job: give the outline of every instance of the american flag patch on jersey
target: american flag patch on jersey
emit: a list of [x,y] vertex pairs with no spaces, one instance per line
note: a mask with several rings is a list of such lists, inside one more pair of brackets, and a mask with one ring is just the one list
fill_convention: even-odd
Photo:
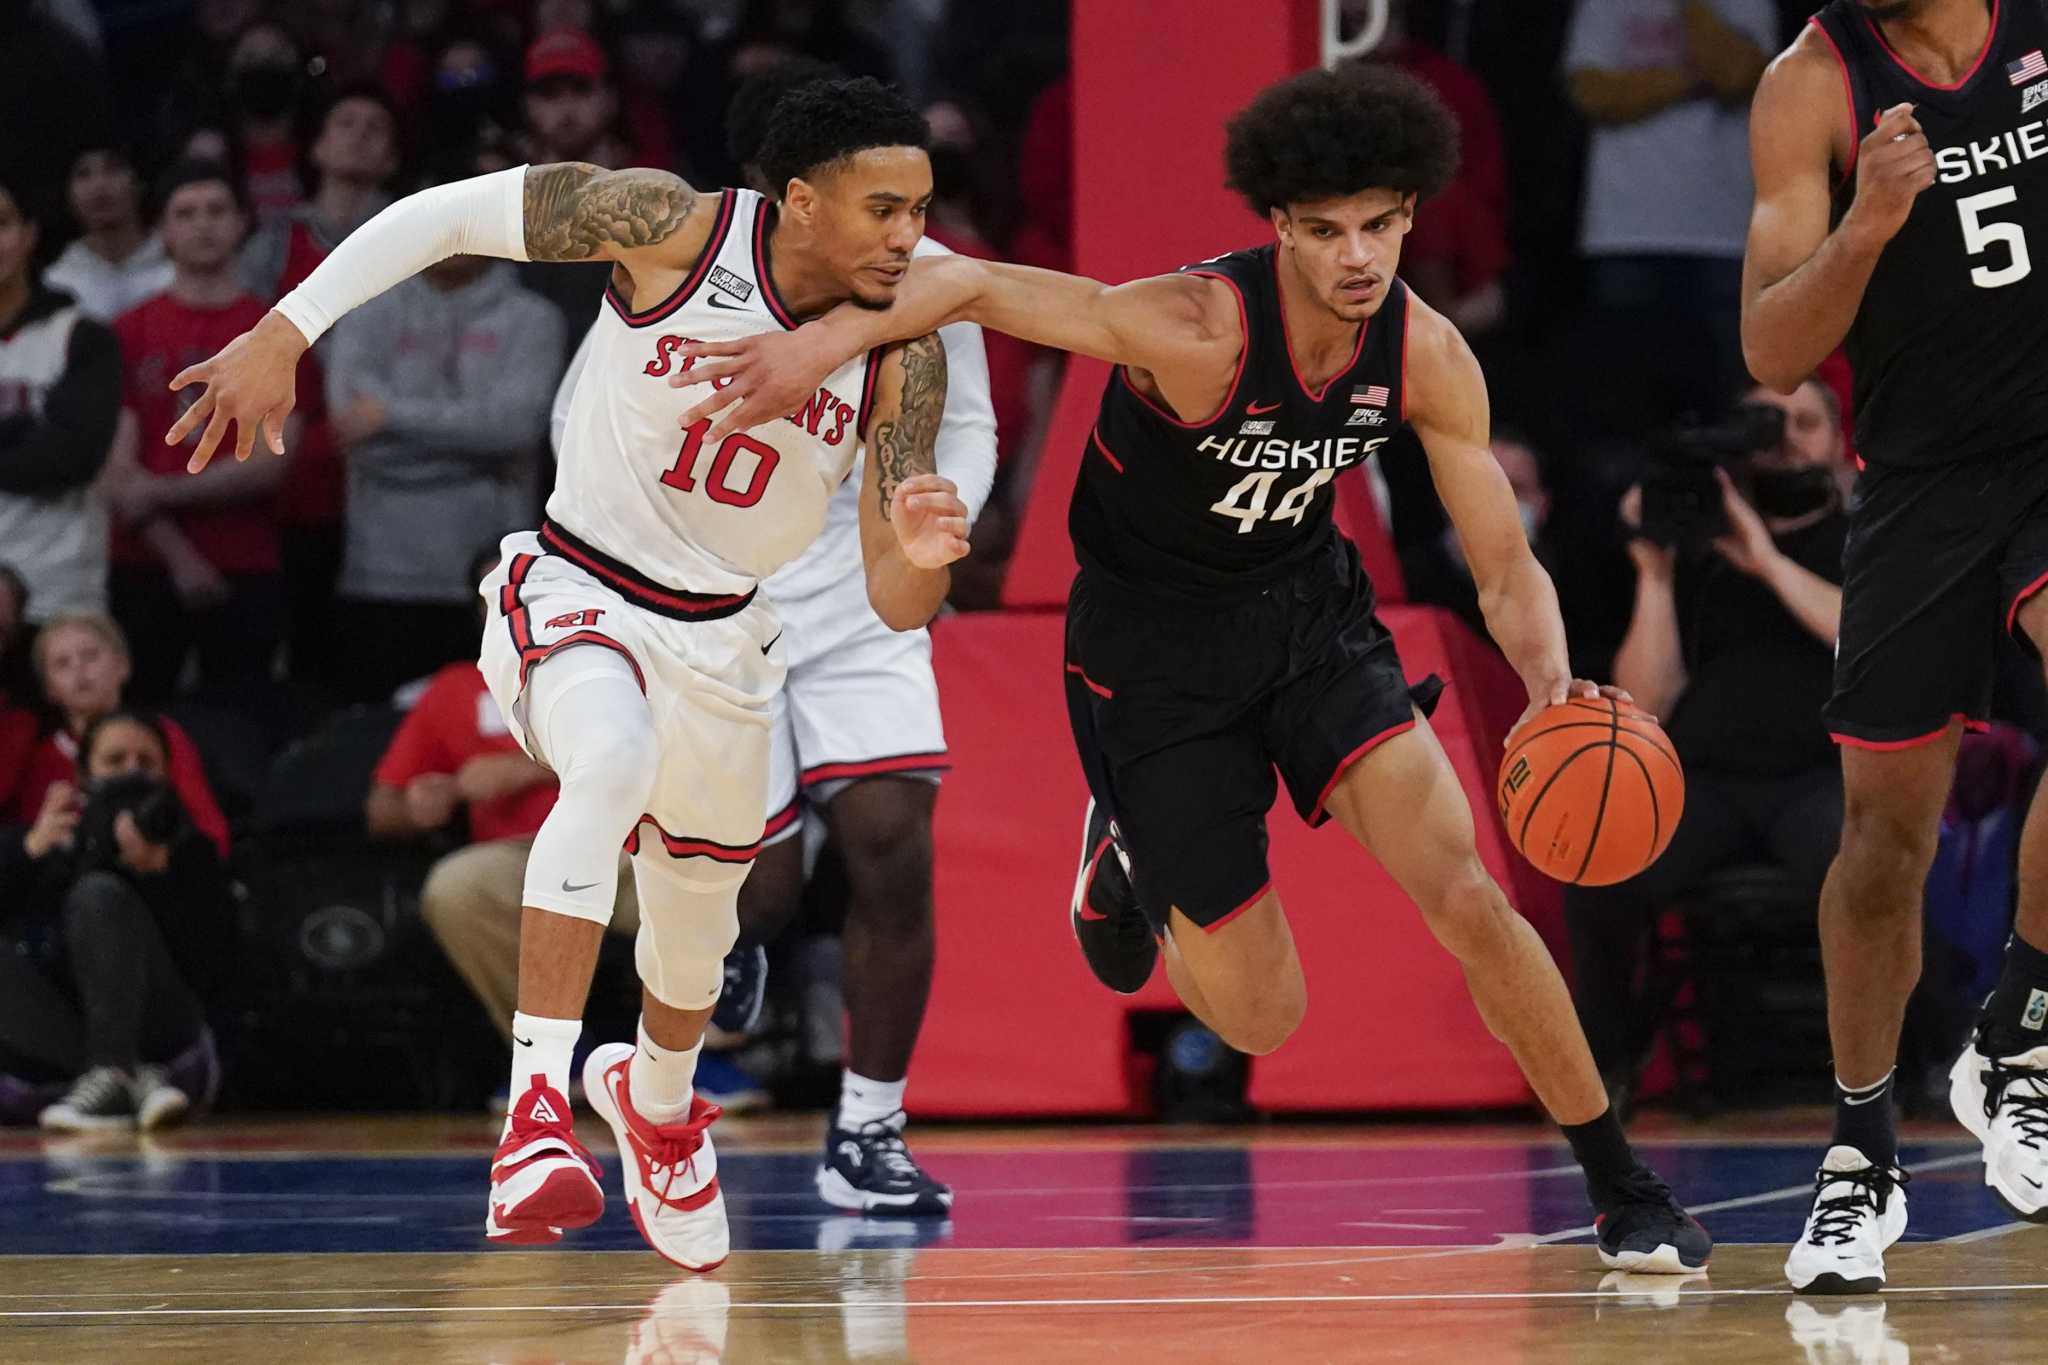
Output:
[[2041,49],[2034,49],[2018,60],[2009,64],[2007,69],[2010,84],[2017,86],[2048,75],[2048,60]]
[[1390,396],[1388,387],[1383,385],[1355,386],[1350,395],[1350,403],[1357,406],[1378,407],[1386,407]]

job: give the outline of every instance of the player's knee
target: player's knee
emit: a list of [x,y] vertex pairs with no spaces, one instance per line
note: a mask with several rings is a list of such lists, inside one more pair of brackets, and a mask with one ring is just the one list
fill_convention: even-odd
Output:
[[655,887],[643,886],[640,927],[635,940],[636,967],[644,987],[661,1002],[677,1010],[704,1010],[715,1004],[723,984],[723,960],[738,938],[737,898],[745,867],[713,866],[660,877]]
[[[1937,853],[1939,825],[1887,799],[1852,791],[1846,794],[1838,865],[1861,886],[1921,887]],[[1864,906],[1877,907],[1871,897],[1857,896],[1850,898]]]
[[601,731],[581,739],[573,753],[567,756],[559,774],[563,798],[618,813],[628,823],[643,811],[656,781],[660,759],[658,743],[635,727],[623,726],[616,730]]
[[1305,992],[1279,991],[1260,1003],[1258,1008],[1223,1022],[1223,1040],[1237,1051],[1254,1056],[1269,1055],[1285,1043],[1299,1027],[1306,1010]]
[[1498,886],[1475,855],[1447,861],[1440,875],[1416,900],[1427,925],[1440,942],[1461,957],[1495,935],[1499,915],[1513,913]]

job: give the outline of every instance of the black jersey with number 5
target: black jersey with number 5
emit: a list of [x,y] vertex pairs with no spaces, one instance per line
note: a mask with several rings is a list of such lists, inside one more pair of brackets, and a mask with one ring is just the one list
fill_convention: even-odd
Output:
[[[1855,379],[1855,429],[1862,455],[1876,464],[1931,466],[2048,438],[2048,0],[1990,0],[1990,35],[1977,61],[1955,85],[1932,85],[1906,64],[1857,0],[1834,0],[1813,19],[1841,60],[1857,141],[1870,132],[1884,109],[1910,102],[1936,156],[1937,182],[1919,195],[1903,227],[1883,250],[1845,343]],[[1835,190],[1837,222],[1854,201],[1855,166],[1849,166]]]
[[1078,559],[1093,578],[1149,595],[1210,599],[1255,593],[1290,572],[1334,536],[1332,480],[1372,456],[1403,425],[1406,405],[1403,390],[1408,294],[1400,280],[1392,281],[1380,310],[1362,327],[1350,362],[1326,382],[1312,389],[1295,368],[1281,310],[1275,244],[1216,258],[1184,269],[1228,283],[1238,297],[1246,339],[1233,384],[1213,417],[1189,423],[1133,387],[1125,369],[1114,370],[1104,392],[1070,507],[1069,524]]

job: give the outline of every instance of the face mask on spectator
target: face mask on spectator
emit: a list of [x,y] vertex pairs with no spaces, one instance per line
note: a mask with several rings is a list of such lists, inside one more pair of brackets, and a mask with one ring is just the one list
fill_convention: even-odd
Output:
[[247,112],[258,117],[271,118],[290,112],[298,99],[300,80],[297,69],[289,64],[268,62],[246,67],[235,73],[232,87],[235,100]]
[[1813,465],[1795,469],[1756,469],[1751,475],[1751,500],[1757,511],[1765,517],[1789,519],[1807,515],[1828,505],[1836,494],[1832,472],[1824,465]]

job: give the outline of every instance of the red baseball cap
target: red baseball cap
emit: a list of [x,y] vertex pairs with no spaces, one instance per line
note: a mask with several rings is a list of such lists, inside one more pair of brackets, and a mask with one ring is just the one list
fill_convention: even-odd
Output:
[[557,29],[538,38],[527,50],[524,65],[525,84],[531,85],[555,78],[571,78],[593,83],[603,82],[609,65],[602,49],[587,33],[573,29]]

